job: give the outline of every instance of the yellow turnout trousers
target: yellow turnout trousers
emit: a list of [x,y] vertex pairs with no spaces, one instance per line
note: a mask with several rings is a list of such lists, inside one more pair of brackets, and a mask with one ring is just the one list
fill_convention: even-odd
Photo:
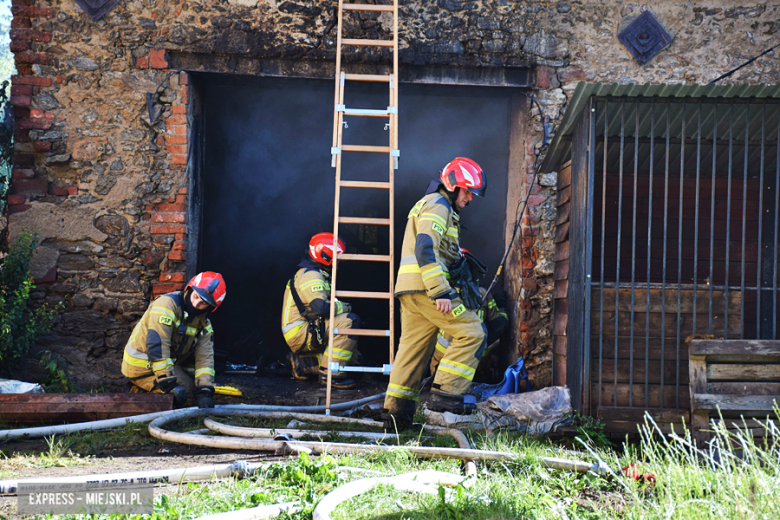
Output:
[[439,365],[433,384],[433,391],[446,394],[464,395],[473,378],[479,360],[476,356],[485,339],[486,334],[483,324],[476,311],[468,310],[460,299],[452,300],[452,312],[445,314],[438,311],[435,303],[423,291],[398,295],[400,304],[402,334],[388,385],[384,406],[391,414],[412,419],[419,397],[420,383],[436,344],[435,339],[440,330],[452,337],[452,341]]
[[[293,336],[287,339],[287,344],[294,353],[300,356],[311,355],[317,355],[320,359],[320,369],[327,372],[328,353],[328,349],[318,349],[312,348],[312,339],[310,334],[307,342],[307,327],[304,326]],[[356,336],[335,335],[334,340],[332,360],[343,366],[351,365],[353,360],[353,354],[357,355],[357,348],[358,342]],[[334,316],[334,321],[336,329],[347,329],[353,327],[353,321],[349,316],[347,312]],[[330,327],[329,320],[323,320],[325,323],[325,331],[323,341],[327,343]]]

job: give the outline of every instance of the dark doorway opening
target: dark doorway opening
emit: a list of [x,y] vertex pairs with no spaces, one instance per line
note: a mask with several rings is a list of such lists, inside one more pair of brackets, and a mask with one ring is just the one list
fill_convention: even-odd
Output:
[[[222,272],[228,285],[228,298],[212,319],[218,348],[228,351],[231,363],[253,363],[261,353],[268,359],[282,358],[287,350],[280,330],[283,289],[305,252],[309,238],[317,232],[332,230],[334,187],[334,170],[330,167],[333,103],[332,81],[304,79],[253,78],[202,74],[194,76],[203,104],[202,211],[198,268]],[[399,130],[401,155],[395,183],[396,259],[398,263],[407,213],[443,165],[457,155],[477,159],[488,176],[487,199],[474,201],[463,213],[462,244],[479,257],[494,273],[503,252],[512,89],[498,88],[403,84],[400,90]],[[340,290],[387,291],[388,283],[386,267],[348,263],[339,268]],[[387,253],[387,230],[383,227],[343,225],[340,233],[351,253]],[[386,193],[347,189],[342,191],[342,216],[387,217]],[[354,180],[383,180],[387,173],[386,157],[379,154],[353,154],[344,157],[343,178]],[[345,144],[380,144],[388,142],[383,118],[348,118]],[[386,108],[387,88],[367,84],[350,91],[351,108]],[[387,303],[353,299],[352,304],[367,328],[387,328]],[[383,338],[362,338],[360,348],[369,364],[388,362],[388,345]]]

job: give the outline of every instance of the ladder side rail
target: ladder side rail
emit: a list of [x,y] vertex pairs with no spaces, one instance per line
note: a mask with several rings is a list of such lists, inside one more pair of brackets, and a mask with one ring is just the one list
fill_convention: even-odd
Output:
[[[389,290],[390,294],[389,305],[389,319],[388,328],[390,332],[389,337],[389,364],[394,364],[395,342],[395,300],[394,293],[395,259],[394,193],[395,168],[398,158],[391,156],[388,158],[389,164],[389,218],[390,222],[389,231]],[[398,92],[399,85],[398,66],[399,59],[398,54],[398,24],[399,20],[398,5],[398,0],[393,0],[393,75],[390,85],[390,106],[395,106],[395,111],[391,116],[389,133],[391,149],[399,149],[398,134],[398,119],[399,115]]]
[[[326,415],[330,415],[330,407],[332,388],[332,371],[331,366],[333,354],[334,330],[336,301],[336,289],[338,262],[337,248],[338,234],[340,195],[339,183],[340,183],[342,160],[342,152],[335,155],[335,164],[336,168],[335,179],[333,233],[334,237],[333,250],[331,289],[328,330],[328,354],[326,388]],[[339,0],[337,45],[335,82],[336,88],[334,110],[334,147],[341,148],[343,127],[343,113],[335,109],[335,105],[343,104],[344,90],[341,86],[343,82],[343,75],[340,69],[341,63],[341,48],[343,21],[343,0]]]

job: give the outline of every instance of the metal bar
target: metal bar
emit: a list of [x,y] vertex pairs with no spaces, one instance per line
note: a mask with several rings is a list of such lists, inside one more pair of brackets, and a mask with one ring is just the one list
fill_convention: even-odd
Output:
[[591,359],[590,346],[591,328],[592,290],[591,286],[592,280],[592,251],[593,231],[592,227],[593,217],[593,181],[595,174],[596,126],[597,120],[596,116],[597,104],[593,101],[590,116],[588,150],[589,158],[587,192],[585,237],[586,253],[585,267],[587,287],[585,294],[585,347],[583,351],[583,362],[588,384],[585,388],[583,409],[590,411],[591,395]]
[[[636,247],[637,194],[638,186],[638,141],[635,137],[633,163],[634,167],[633,176],[632,239],[631,268],[631,289],[630,318],[629,381],[629,393],[631,394],[633,390],[634,358],[634,327],[635,285]],[[635,136],[639,135],[639,105],[635,102]],[[629,407],[633,406],[633,399],[629,398]],[[645,406],[647,406],[647,395],[645,395]]]
[[606,138],[608,131],[608,103],[604,102],[604,132],[605,138],[603,154],[602,185],[601,235],[600,268],[599,282],[601,285],[600,292],[599,315],[599,376],[598,405],[602,406],[603,368],[603,349],[604,295],[604,289],[603,285],[605,277],[604,267],[605,245],[606,196],[608,144]]
[[[745,140],[744,153],[743,176],[742,219],[741,279],[741,287],[740,318],[741,322],[740,333],[740,339],[744,339],[744,332],[746,324],[744,303],[745,297],[745,271],[746,239],[747,197],[748,159],[748,140],[750,119],[749,121],[750,105],[746,105],[745,118]],[[760,237],[759,239],[759,255],[760,253]],[[760,301],[756,303],[760,306]]]
[[717,160],[717,140],[718,122],[717,113],[718,105],[716,104],[713,109],[713,145],[712,158],[711,181],[711,200],[710,223],[710,241],[709,264],[709,275],[708,279],[709,291],[708,326],[708,334],[713,335],[713,295],[714,273],[714,235],[715,201],[716,176]]
[[[655,114],[655,100],[653,100],[651,105],[650,154],[649,183],[648,206],[647,254],[646,285],[647,283],[646,305],[649,310],[650,306],[651,257],[652,214],[653,186],[654,154]],[[646,368],[649,359],[650,319],[650,313],[646,312],[645,362]],[[649,370],[645,369],[645,408],[649,407]]]
[[[665,293],[666,287],[667,249],[668,235],[669,173],[670,143],[669,145],[670,133],[670,115],[671,105],[667,102],[666,109],[666,134],[665,161],[664,208],[663,254],[662,259],[662,283],[661,296],[662,316],[665,317]],[[665,319],[661,319],[661,366],[664,367],[665,355],[665,341],[662,340],[665,338]],[[660,403],[664,404],[664,388],[661,384],[660,393]]]
[[772,308],[773,318],[773,324],[772,331],[773,339],[777,339],[777,300],[778,278],[778,215],[780,208],[780,113],[778,116],[778,126],[776,152],[776,170],[775,193],[775,200],[774,241],[774,248],[773,252],[774,256],[773,285],[773,304]]
[[[734,105],[732,101],[729,106],[729,128],[728,161],[727,186],[727,201],[726,224],[725,265],[725,279],[724,283],[727,287],[729,283],[729,267],[730,261],[729,257],[730,241],[731,201],[733,154],[733,111]],[[724,338],[728,340],[728,309],[729,293],[728,286],[724,292],[725,305],[724,314]]]
[[[623,160],[624,148],[625,122],[625,101],[621,101],[621,130],[620,134],[621,140],[619,154],[619,183],[618,206],[617,250],[616,283],[620,283],[620,261],[621,239],[622,213]],[[614,364],[614,391],[613,398],[614,406],[617,406],[617,384],[618,364],[618,318],[619,314],[617,310],[619,306],[619,291],[616,291],[615,300],[615,344],[614,349],[615,353]],[[630,396],[629,402],[632,403],[632,387],[629,388]]]
[[761,317],[762,301],[761,286],[762,288],[762,263],[764,244],[764,240],[762,226],[764,217],[763,212],[764,186],[765,149],[764,145],[766,116],[766,104],[762,104],[761,111],[762,111],[761,130],[760,162],[759,177],[758,241],[759,241],[757,264],[757,282],[756,280],[757,293],[756,339],[763,339],[761,329],[762,321]]
[[701,102],[699,102],[697,116],[697,141],[696,164],[695,212],[694,241],[694,258],[693,283],[694,287],[693,296],[693,334],[697,334],[697,296],[698,274],[698,253],[699,231],[700,191],[701,148],[702,126],[702,111],[703,107]]
[[[681,305],[682,283],[682,239],[684,175],[685,153],[685,144],[681,144],[680,157],[680,177],[678,211],[678,248],[677,269],[678,279],[677,302],[677,326],[676,359],[675,394],[675,407],[680,408],[680,355],[681,333]],[[687,105],[683,102],[681,121],[681,134],[682,142],[685,143],[686,123],[686,111]],[[663,395],[664,379],[664,365],[662,361],[661,374],[661,392]]]
[[[595,96],[595,101],[604,101],[619,102],[625,100],[625,97],[617,96]],[[667,98],[663,98],[665,103],[674,104],[686,102],[688,100],[683,97],[669,97]],[[755,102],[755,98],[734,98],[734,104],[749,104]],[[635,99],[641,102],[651,102],[652,100],[657,98],[650,96],[632,96],[631,99]],[[701,98],[702,103],[707,103],[718,104],[722,98],[706,98]],[[780,104],[780,99],[774,98],[766,98],[766,102],[769,104]]]

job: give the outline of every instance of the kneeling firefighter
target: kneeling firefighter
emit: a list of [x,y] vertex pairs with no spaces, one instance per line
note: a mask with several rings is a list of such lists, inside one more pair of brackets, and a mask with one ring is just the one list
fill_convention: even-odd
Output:
[[419,397],[421,380],[433,353],[436,336],[440,330],[453,338],[438,368],[432,386],[429,409],[463,414],[474,412],[475,405],[464,402],[463,396],[471,382],[485,346],[485,327],[477,313],[481,302],[474,286],[453,286],[455,269],[466,275],[466,259],[460,248],[460,213],[475,195],[483,197],[486,189],[486,179],[481,167],[471,159],[459,157],[449,162],[441,172],[439,178],[431,182],[424,197],[415,204],[409,213],[402,246],[402,255],[394,292],[400,303],[402,332],[385,399],[383,417],[388,428],[405,428],[411,426]]
[[[360,317],[351,312],[351,304],[337,300],[333,324],[329,323],[331,290],[330,281],[330,272],[334,256],[345,251],[344,242],[339,238],[334,252],[334,237],[332,233],[322,232],[312,237],[306,254],[298,265],[299,269],[287,285],[284,295],[282,314],[282,331],[286,342],[292,351],[288,356],[292,366],[292,376],[301,381],[317,375],[323,385],[327,380],[328,346],[329,326],[339,329],[361,328]],[[359,355],[356,336],[334,335],[332,350],[332,359],[342,365],[354,364]],[[357,382],[341,374],[333,374],[332,387],[342,389],[354,388]]]
[[[125,348],[121,370],[136,388],[151,392],[173,394],[176,406],[183,406],[189,397],[194,395],[198,408],[213,408],[215,370],[214,365],[213,330],[206,314],[219,308],[226,295],[226,285],[221,274],[213,272],[202,272],[191,279],[184,290],[163,295],[154,300],[135,327]],[[194,379],[185,370],[194,364]]]

